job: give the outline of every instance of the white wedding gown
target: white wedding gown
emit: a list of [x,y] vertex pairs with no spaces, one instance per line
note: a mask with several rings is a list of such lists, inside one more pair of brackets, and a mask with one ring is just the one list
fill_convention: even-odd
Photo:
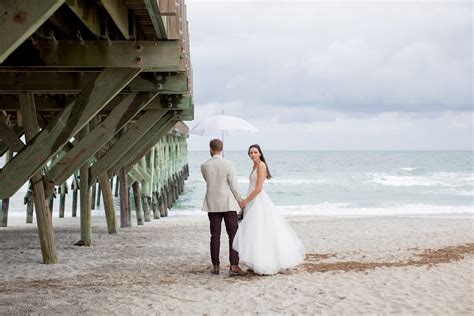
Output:
[[[244,209],[244,218],[240,224],[233,242],[233,247],[239,254],[240,260],[250,267],[255,273],[259,274],[270,275],[278,273],[280,270],[293,267],[303,262],[305,258],[305,251],[302,242],[283,216],[273,203],[265,191],[262,190]],[[257,180],[257,173],[253,171],[250,176],[250,182],[247,196],[255,189]]]

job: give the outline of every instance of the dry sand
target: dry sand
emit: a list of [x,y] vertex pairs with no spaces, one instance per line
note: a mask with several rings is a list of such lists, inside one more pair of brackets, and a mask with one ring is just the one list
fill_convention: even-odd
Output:
[[312,314],[316,313],[333,314],[378,313],[458,315],[474,313],[474,251],[473,218],[452,217],[385,217],[363,218],[297,217],[288,219],[305,244],[308,255],[305,263],[291,270],[272,276],[228,277],[227,238],[223,229],[221,251],[221,276],[210,275],[209,240],[207,217],[171,217],[152,221],[144,226],[121,229],[118,235],[107,235],[104,218],[93,217],[93,244],[90,248],[73,246],[79,238],[79,218],[54,219],[54,223],[60,261],[57,265],[42,265],[36,226],[23,224],[24,219],[10,219],[9,228],[0,228],[0,313],[79,314],[204,314],[211,315],[234,314]]

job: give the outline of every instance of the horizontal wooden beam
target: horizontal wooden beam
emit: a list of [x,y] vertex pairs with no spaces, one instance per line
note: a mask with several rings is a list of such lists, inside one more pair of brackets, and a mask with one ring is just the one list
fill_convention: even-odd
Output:
[[43,0],[39,1],[17,0],[2,0],[0,6],[0,64],[19,46],[39,28],[62,4],[65,0]]
[[21,151],[9,162],[4,166],[0,175],[0,199],[7,198],[11,196],[29,179],[55,155],[61,148],[72,137],[94,117],[95,117],[100,110],[124,88],[140,71],[136,69],[128,69],[110,68],[104,70],[95,81],[90,83],[62,112],[28,143],[28,145]]
[[[101,71],[93,72],[90,71],[81,73],[77,72],[49,72],[45,71],[39,72],[19,72],[13,71],[7,72],[5,71],[0,73],[0,94],[18,94],[24,91],[28,91],[38,94],[77,94],[90,82],[95,80]],[[162,94],[183,94],[188,92],[188,79],[186,73],[174,73],[170,74],[166,73],[142,73],[131,82],[121,91],[124,93],[143,91],[150,91],[159,92]]]
[[48,66],[63,67],[115,67],[136,68],[167,72],[178,72],[180,68],[180,62],[181,49],[179,41],[139,41],[135,42],[125,41],[87,41],[83,42],[75,41],[61,41],[37,40],[36,46],[44,63]]

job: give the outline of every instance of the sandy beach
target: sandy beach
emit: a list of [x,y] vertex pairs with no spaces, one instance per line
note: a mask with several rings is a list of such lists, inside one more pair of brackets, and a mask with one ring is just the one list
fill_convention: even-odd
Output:
[[303,241],[308,255],[304,264],[274,276],[228,277],[227,238],[223,230],[221,248],[221,275],[210,275],[209,240],[207,217],[190,216],[186,217],[170,217],[152,221],[143,226],[123,229],[116,235],[108,235],[104,217],[93,217],[93,244],[90,248],[73,246],[79,238],[79,218],[54,219],[55,235],[57,240],[60,263],[56,265],[42,265],[36,226],[23,224],[24,219],[11,218],[8,228],[0,229],[0,265],[3,271],[0,275],[0,313],[80,314],[196,314],[205,315],[240,314],[312,314],[317,313],[340,314],[368,313],[427,314],[472,314],[474,310],[474,250],[473,219],[468,217],[365,217],[343,218],[321,217],[294,217],[288,219]]

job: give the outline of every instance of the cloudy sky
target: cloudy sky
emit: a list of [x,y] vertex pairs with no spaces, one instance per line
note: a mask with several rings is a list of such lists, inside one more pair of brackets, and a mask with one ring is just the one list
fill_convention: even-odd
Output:
[[[254,124],[261,132],[253,134],[234,134],[226,137],[226,150],[243,150],[254,142],[269,150],[467,150],[473,149],[473,126],[474,114],[472,105],[473,73],[473,14],[471,1],[274,1],[211,1],[187,0],[194,82],[195,120],[187,123],[191,127],[204,118],[221,113],[242,117]],[[190,136],[189,150],[206,150],[211,136]]]

